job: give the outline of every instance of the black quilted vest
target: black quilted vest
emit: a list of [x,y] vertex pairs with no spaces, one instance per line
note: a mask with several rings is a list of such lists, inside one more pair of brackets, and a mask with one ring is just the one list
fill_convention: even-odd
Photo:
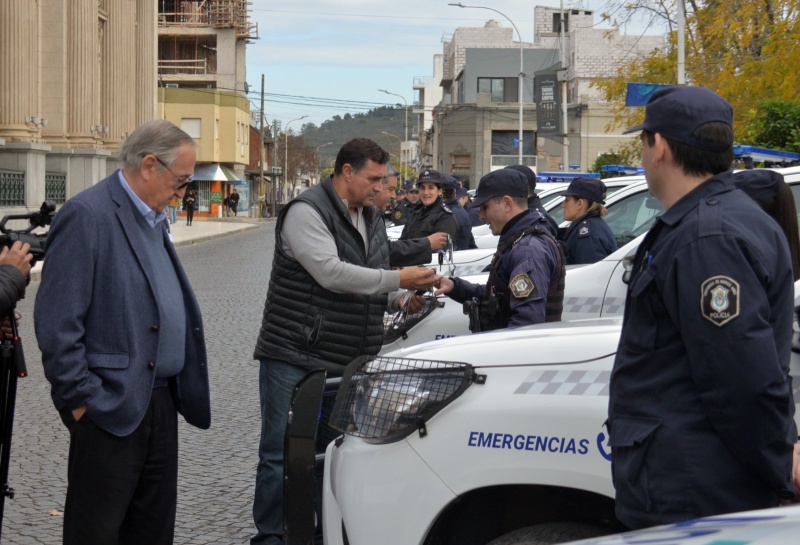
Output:
[[325,369],[330,375],[341,375],[345,366],[358,356],[377,354],[383,344],[384,331],[383,318],[388,295],[337,294],[324,288],[296,261],[287,257],[281,247],[280,241],[284,218],[289,208],[297,201],[308,203],[318,211],[336,243],[339,257],[342,261],[363,267],[389,269],[389,248],[384,225],[374,206],[363,210],[370,242],[368,255],[361,235],[353,225],[347,208],[336,193],[329,177],[318,185],[304,192],[282,210],[277,221],[274,257],[261,328],[253,358],[271,358],[294,364],[307,369]]

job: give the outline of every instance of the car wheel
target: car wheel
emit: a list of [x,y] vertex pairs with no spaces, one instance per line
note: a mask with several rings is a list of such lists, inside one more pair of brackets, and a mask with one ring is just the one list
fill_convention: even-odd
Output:
[[516,530],[492,540],[488,545],[548,545],[568,542],[575,540],[607,535],[613,532],[607,528],[590,524],[571,522],[557,522],[555,523],[544,523]]

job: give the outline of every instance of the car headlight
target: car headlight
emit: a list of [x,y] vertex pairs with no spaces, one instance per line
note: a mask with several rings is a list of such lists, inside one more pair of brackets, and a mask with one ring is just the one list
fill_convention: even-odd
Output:
[[385,443],[398,441],[418,429],[422,437],[427,434],[425,422],[459,396],[473,383],[484,384],[486,375],[477,375],[471,365],[462,363],[396,358],[379,357],[372,359],[359,359],[349,365],[343,377],[331,418],[331,425],[344,433],[362,438],[370,442]]

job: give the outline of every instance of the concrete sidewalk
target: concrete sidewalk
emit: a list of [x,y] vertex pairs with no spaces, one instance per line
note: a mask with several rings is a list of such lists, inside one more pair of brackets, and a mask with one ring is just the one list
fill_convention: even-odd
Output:
[[[219,218],[195,218],[191,226],[187,226],[184,218],[179,217],[177,223],[169,225],[175,248],[202,242],[215,238],[229,235],[245,231],[249,229],[256,228],[259,223],[264,223],[273,220],[243,217]],[[31,270],[31,281],[39,281],[43,264],[40,260]]]

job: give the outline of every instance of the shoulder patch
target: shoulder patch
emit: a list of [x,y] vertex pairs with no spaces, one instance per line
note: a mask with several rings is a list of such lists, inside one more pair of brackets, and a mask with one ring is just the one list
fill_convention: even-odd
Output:
[[531,295],[535,290],[535,286],[529,275],[526,273],[521,273],[512,279],[509,285],[512,295],[516,298],[525,298]]
[[453,213],[452,211],[446,204],[442,203],[441,205],[445,212],[452,214]]
[[401,219],[403,214],[402,213],[400,210],[395,210],[394,214],[394,218],[397,219]]
[[727,276],[713,276],[704,281],[701,286],[701,312],[704,317],[715,325],[721,327],[739,316],[739,283]]
[[589,236],[590,232],[588,223],[584,221],[579,227],[578,236],[580,237],[584,237]]

